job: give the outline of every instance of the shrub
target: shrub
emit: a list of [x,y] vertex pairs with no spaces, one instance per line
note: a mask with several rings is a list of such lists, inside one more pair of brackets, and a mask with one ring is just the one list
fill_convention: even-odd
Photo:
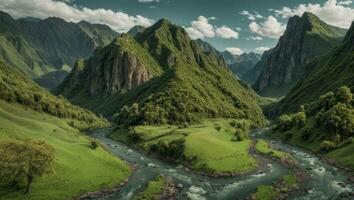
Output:
[[94,150],[99,146],[97,141],[93,140],[90,142],[90,148]]
[[334,142],[328,141],[324,141],[321,143],[320,150],[324,152],[328,152],[336,148],[336,144]]
[[340,102],[346,104],[350,104],[353,99],[353,94],[351,92],[350,88],[347,87],[347,86],[344,86],[340,87],[340,88],[336,90],[335,97],[336,95],[337,102]]

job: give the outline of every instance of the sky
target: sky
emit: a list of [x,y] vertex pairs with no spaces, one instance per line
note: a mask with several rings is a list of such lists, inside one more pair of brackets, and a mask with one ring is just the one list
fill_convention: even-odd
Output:
[[289,18],[295,15],[301,15],[306,11],[314,13],[327,23],[344,28],[348,28],[354,19],[354,4],[353,0],[0,0],[0,10],[7,12],[15,18],[28,17],[34,17],[43,19],[52,16],[60,17],[68,21],[76,22],[84,20],[94,23],[101,23],[106,24],[118,32],[125,32],[135,25],[149,26],[161,18],[165,18],[176,24],[184,27],[190,36],[194,39],[200,38],[210,43],[220,51],[227,50],[234,54],[239,54],[252,51],[260,53],[275,46],[279,38],[286,29],[286,24]]

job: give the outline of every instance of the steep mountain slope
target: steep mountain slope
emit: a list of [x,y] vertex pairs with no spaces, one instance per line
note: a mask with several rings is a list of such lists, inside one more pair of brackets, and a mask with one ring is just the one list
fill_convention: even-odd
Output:
[[41,76],[40,78],[35,78],[34,81],[39,85],[49,90],[55,89],[58,85],[62,83],[69,74],[71,72],[64,70],[59,70],[51,72],[50,72]]
[[241,80],[247,80],[247,76],[245,76],[248,72],[248,71],[252,70],[255,66],[260,60],[262,55],[251,52],[249,53],[245,53],[239,56],[235,63],[234,63],[228,66],[234,74],[238,76]]
[[85,22],[81,22],[77,24],[67,22],[59,18],[52,17],[44,20],[32,19],[27,18],[15,20],[8,14],[0,11],[0,58],[6,62],[32,77],[36,78],[44,74],[60,69],[65,65],[72,66],[77,58],[85,58],[89,56],[97,46],[106,44],[116,37],[117,33],[108,27],[103,25],[95,25]]
[[287,112],[292,112],[299,108],[299,106],[314,100],[321,95],[334,90],[343,85],[347,85],[349,87],[354,88],[354,23],[353,23],[341,45],[326,55],[315,60],[305,67],[306,77],[298,83],[278,105],[276,110],[280,113]]
[[12,187],[2,184],[0,186],[0,199],[21,199],[38,200],[55,199],[62,200],[71,199],[86,192],[99,190],[105,187],[112,187],[124,181],[131,173],[131,169],[126,163],[109,153],[103,148],[99,146],[94,150],[90,148],[92,140],[81,132],[82,131],[95,129],[105,127],[109,125],[105,119],[100,118],[88,111],[70,103],[62,97],[57,97],[33,83],[32,80],[11,67],[6,66],[3,62],[0,62],[0,142],[29,140],[44,141],[55,149],[54,169],[55,173],[34,178],[32,192],[24,197],[21,185]]
[[232,54],[228,51],[224,51],[219,54],[224,58],[225,62],[229,65],[231,65],[237,62],[238,62],[238,61],[240,58],[240,56]]
[[[117,58],[117,62],[122,62],[121,54],[130,55],[139,63],[144,62],[139,58],[144,58],[148,63],[143,64],[148,72],[156,71],[154,78],[144,79],[138,87],[127,88],[127,92],[116,90],[108,90],[96,80],[102,80],[103,74],[116,80],[125,74],[118,73],[114,74],[110,69],[107,74],[102,73],[103,67],[112,68],[111,58],[105,59],[99,59],[95,65],[85,64],[90,62],[100,55],[103,50],[96,51],[93,57],[84,62],[84,67],[76,67],[63,84],[58,88],[57,93],[61,93],[73,102],[108,116],[115,115],[117,121],[126,125],[146,123],[150,124],[173,123],[192,123],[204,118],[224,117],[243,118],[251,119],[258,125],[265,123],[262,112],[257,103],[259,97],[251,90],[236,80],[230,72],[223,60],[218,55],[207,53],[201,49],[197,43],[191,40],[183,28],[174,25],[163,19],[136,36],[135,40],[140,44],[135,43],[133,38],[126,35],[119,37],[111,44],[104,48],[107,54]],[[86,81],[76,77],[83,73],[85,77],[95,76],[96,69],[101,72],[100,77]],[[126,65],[119,65],[115,67],[117,71],[126,68],[132,68],[132,64],[127,61]],[[111,51],[112,44],[118,47],[128,44],[126,48],[121,48],[123,52]],[[81,85],[81,87],[70,87],[73,85]],[[94,85],[98,87],[89,87]]]
[[62,97],[57,97],[33,83],[32,81],[16,70],[11,68],[1,61],[0,62],[0,99],[4,100],[11,103],[15,102],[23,105],[27,107],[35,110],[39,112],[43,112],[60,118],[67,119],[74,126],[81,129],[94,128],[101,127],[107,125],[106,120],[98,117],[90,111],[86,110],[72,104]]
[[280,39],[276,47],[270,51],[268,56],[263,56],[261,63],[263,63],[263,70],[253,87],[258,93],[264,96],[280,97],[284,95],[296,84],[298,80],[302,78],[304,74],[304,65],[308,63],[315,57],[328,53],[331,49],[339,44],[345,34],[345,30],[343,29],[331,26],[322,21],[316,16],[310,13],[304,13],[302,17],[295,16],[289,19],[286,31]]
[[265,51],[261,57],[260,61],[253,66],[255,67],[253,67],[245,73],[243,75],[242,79],[251,85],[255,85],[254,84],[257,80],[264,69],[267,65],[266,66],[267,59],[269,55],[271,52],[271,50],[267,50],[269,51]]

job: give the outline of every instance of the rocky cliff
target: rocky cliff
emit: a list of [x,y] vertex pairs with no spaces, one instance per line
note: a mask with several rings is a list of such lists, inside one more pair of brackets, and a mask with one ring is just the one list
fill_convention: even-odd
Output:
[[290,18],[284,35],[280,38],[278,43],[275,48],[270,50],[268,55],[262,57],[261,65],[257,67],[263,69],[253,87],[258,93],[265,96],[279,97],[284,95],[304,76],[304,65],[307,64],[316,57],[327,53],[341,42],[346,31],[343,29],[331,26],[322,21],[316,16],[310,13],[304,13],[302,17],[296,16]]

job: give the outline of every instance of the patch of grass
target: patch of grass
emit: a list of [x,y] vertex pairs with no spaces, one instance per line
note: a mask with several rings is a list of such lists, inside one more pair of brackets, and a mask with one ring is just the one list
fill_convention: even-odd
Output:
[[296,176],[292,174],[286,174],[288,175],[284,175],[282,178],[283,182],[284,180],[285,182],[288,186],[291,186],[298,183],[298,180]]
[[[235,130],[231,125],[234,120],[226,119],[210,119],[200,124],[191,126],[185,128],[174,126],[138,126],[133,129],[135,131],[128,133],[127,131],[117,130],[110,135],[111,139],[116,139],[120,141],[127,141],[127,139],[121,139],[131,137],[133,136],[140,139],[133,144],[142,148],[147,151],[151,151],[151,147],[159,145],[159,143],[164,142],[170,143],[171,142],[183,139],[184,141],[183,157],[186,162],[191,165],[194,170],[201,171],[223,173],[242,172],[254,169],[257,165],[256,161],[249,153],[251,141],[247,139],[237,142],[233,141]],[[246,127],[251,123],[246,120],[235,120],[238,122],[243,122],[238,124],[245,124]],[[216,126],[221,128],[219,130],[215,129]]]
[[145,191],[143,191],[132,198],[132,200],[158,200],[160,195],[163,193],[165,186],[165,179],[163,176],[159,176],[154,180],[149,182],[144,190]]
[[257,200],[273,200],[278,196],[280,192],[275,190],[274,189],[271,185],[261,185],[257,187],[257,190],[254,196]]
[[292,157],[288,154],[284,152],[272,149],[269,145],[265,140],[257,140],[256,145],[255,147],[257,151],[263,154],[270,155],[268,156],[274,157],[280,159],[288,158]]
[[54,174],[45,176],[34,180],[31,193],[25,197],[22,190],[12,190],[4,188],[0,188],[0,199],[12,199],[45,200],[49,199],[53,200],[70,199],[74,196],[90,191],[98,190],[104,187],[113,187],[126,179],[131,174],[131,170],[128,165],[114,156],[99,147],[94,150],[90,148],[90,138],[82,134],[76,129],[68,125],[67,121],[42,113],[37,112],[17,104],[10,104],[0,100],[0,140],[23,140],[27,139],[42,140],[54,147],[55,151],[55,155]]

